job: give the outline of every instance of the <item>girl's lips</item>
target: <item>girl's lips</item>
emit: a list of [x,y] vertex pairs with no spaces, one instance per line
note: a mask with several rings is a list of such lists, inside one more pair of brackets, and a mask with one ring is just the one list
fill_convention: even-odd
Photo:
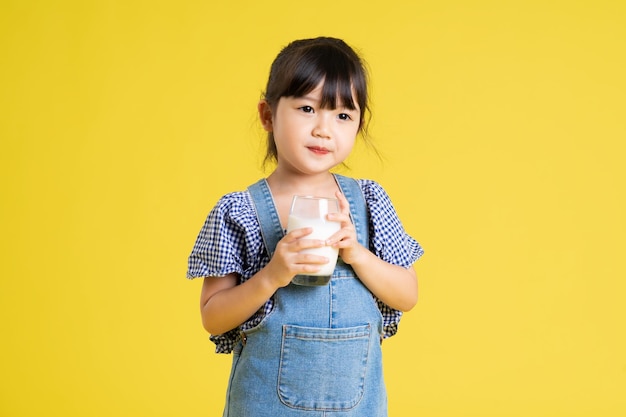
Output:
[[307,147],[309,150],[316,154],[323,155],[329,153],[329,150],[325,148],[321,147],[314,146],[311,146]]

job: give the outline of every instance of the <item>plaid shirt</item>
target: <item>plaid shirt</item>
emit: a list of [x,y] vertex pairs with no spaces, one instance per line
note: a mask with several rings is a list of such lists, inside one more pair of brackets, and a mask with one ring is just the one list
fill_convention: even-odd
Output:
[[[229,193],[221,198],[209,214],[198,236],[188,261],[187,279],[212,276],[216,277],[234,273],[240,276],[240,283],[249,279],[269,262],[269,256],[264,246],[259,225],[252,200],[248,191]],[[370,218],[370,250],[380,258],[387,262],[408,268],[423,255],[423,250],[417,241],[407,235],[385,190],[376,182],[369,180],[358,180],[366,201]],[[256,326],[273,309],[273,299],[271,298],[257,312],[239,327],[221,335],[211,335],[210,339],[215,343],[217,353],[231,353],[242,332]],[[374,297],[383,317],[384,339],[396,333],[402,312],[391,308]]]

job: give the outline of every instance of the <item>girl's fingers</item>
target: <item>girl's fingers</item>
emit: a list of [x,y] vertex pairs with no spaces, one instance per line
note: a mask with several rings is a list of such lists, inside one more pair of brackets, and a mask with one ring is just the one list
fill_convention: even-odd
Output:
[[340,191],[336,191],[335,195],[337,198],[339,203],[340,211],[341,213],[348,214],[350,213],[349,203],[345,197]]
[[342,229],[330,236],[326,241],[326,245],[332,246],[333,245],[347,237],[349,235]]
[[327,216],[327,220],[334,222],[338,222],[341,223],[342,228],[351,226],[352,224],[351,219],[349,213],[340,212],[338,213],[329,213]]
[[329,262],[329,260],[327,257],[311,254],[300,254],[296,263],[299,264],[306,265],[304,264],[318,265],[325,264]]
[[293,242],[293,249],[296,253],[306,249],[318,248],[323,246],[327,243],[325,241],[317,239],[300,239]]
[[326,243],[325,241],[317,239],[309,239],[305,237],[312,233],[313,229],[310,227],[305,227],[307,228],[295,229],[287,233],[283,239],[283,243],[290,246],[285,246],[290,248],[289,250],[294,252],[298,252],[305,249],[316,248],[324,246]]
[[309,227],[305,227],[305,228],[294,229],[285,235],[285,239],[286,237],[289,242],[299,239],[312,233],[313,232],[313,228]]

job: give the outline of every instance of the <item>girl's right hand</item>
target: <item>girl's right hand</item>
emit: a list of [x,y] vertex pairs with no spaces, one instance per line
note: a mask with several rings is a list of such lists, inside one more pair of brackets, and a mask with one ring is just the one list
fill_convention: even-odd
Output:
[[320,270],[323,264],[327,263],[329,259],[325,257],[301,252],[306,249],[317,248],[325,246],[325,241],[321,240],[303,238],[312,233],[313,229],[309,227],[306,228],[296,229],[286,234],[277,244],[274,254],[272,258],[266,267],[269,277],[277,287],[283,287],[289,284],[295,275],[315,273]]

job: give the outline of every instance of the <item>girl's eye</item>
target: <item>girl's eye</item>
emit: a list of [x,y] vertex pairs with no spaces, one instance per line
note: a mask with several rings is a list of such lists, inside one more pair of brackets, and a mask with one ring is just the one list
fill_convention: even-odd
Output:
[[338,116],[339,119],[342,120],[347,121],[352,119],[350,115],[345,113],[340,113]]
[[313,113],[314,111],[314,109],[310,106],[303,106],[299,109],[306,113]]

